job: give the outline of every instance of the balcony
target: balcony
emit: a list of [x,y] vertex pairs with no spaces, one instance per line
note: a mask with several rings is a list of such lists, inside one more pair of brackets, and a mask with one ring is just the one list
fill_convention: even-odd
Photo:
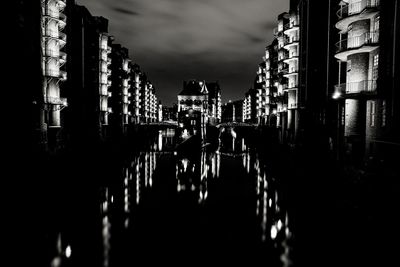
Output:
[[297,75],[298,73],[298,72],[297,68],[293,67],[292,68],[288,69],[290,68],[287,68],[287,72],[286,72],[282,74],[286,77],[293,75]]
[[378,11],[380,4],[380,0],[359,0],[361,1],[354,2],[350,4],[342,5],[337,12],[337,15],[339,20],[336,25],[336,29],[337,28],[342,31],[342,33],[347,31],[348,26],[352,23],[356,21],[364,19],[368,19],[374,16]]
[[67,59],[67,54],[65,52],[59,51],[59,55],[60,59],[65,60]]
[[111,47],[107,47],[107,53],[111,53],[112,52],[112,48]]
[[342,40],[336,43],[336,53],[335,57],[343,61],[346,61],[348,56],[352,54],[359,53],[370,52],[377,48],[377,46],[379,43],[379,32],[368,32],[361,35]]
[[287,63],[293,60],[298,60],[298,54],[296,53],[291,53],[293,54],[289,54],[289,56],[283,61],[286,63]]
[[299,28],[299,24],[297,19],[292,21],[291,21],[288,23],[284,25],[284,33],[286,34],[291,31],[294,30],[300,29]]
[[286,37],[284,40],[284,44],[283,48],[287,49],[292,46],[298,44],[299,40],[299,36],[297,35],[295,35],[291,37]]
[[65,8],[66,4],[66,0],[59,0],[57,1],[59,6],[61,9]]
[[69,105],[67,103],[67,99],[65,98],[56,97],[52,97],[46,96],[45,99],[44,98],[46,104],[57,105],[65,106]]
[[111,65],[111,62],[112,64],[111,58],[107,58],[107,65]]
[[67,80],[67,72],[65,71],[60,70],[59,73],[60,73],[59,78],[63,81]]
[[350,96],[355,96],[361,94],[368,94],[375,93],[376,91],[377,85],[377,81],[375,80],[364,80],[362,81],[347,83],[340,84],[335,86],[335,92],[333,96],[334,99],[343,98],[341,97],[347,96],[352,97]]
[[107,69],[107,76],[111,76],[112,72],[111,69]]

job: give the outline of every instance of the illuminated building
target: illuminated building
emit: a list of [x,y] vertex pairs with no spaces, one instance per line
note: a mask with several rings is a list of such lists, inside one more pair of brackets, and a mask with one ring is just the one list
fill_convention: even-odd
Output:
[[118,44],[113,44],[112,46],[111,59],[112,57],[111,66],[111,108],[112,112],[110,115],[110,126],[112,133],[113,137],[118,138],[127,134],[128,127],[130,114],[128,108],[128,107],[131,102],[129,99],[131,94],[130,79],[130,61],[127,49]]
[[373,0],[348,0],[340,2],[337,11],[337,20],[336,27],[339,31],[339,41],[336,45],[337,49],[334,57],[339,60],[339,81],[331,98],[338,100],[339,109],[340,135],[344,135],[344,152],[348,155],[359,160],[377,157],[392,161],[386,154],[393,155],[398,153],[399,133],[398,127],[399,117],[399,94],[398,69],[395,63],[398,45],[398,25],[399,7],[397,2]]
[[62,124],[61,117],[61,110],[67,106],[67,99],[62,97],[63,93],[59,86],[67,80],[67,73],[65,70],[65,64],[68,56],[64,50],[67,40],[67,35],[63,32],[67,22],[67,17],[63,12],[66,6],[66,0],[51,0],[49,1],[42,1],[42,26],[41,30],[42,40],[42,60],[43,80],[42,99],[38,99],[38,103],[42,106],[41,109],[43,121],[42,128],[47,128],[47,136],[49,144],[52,148],[56,148]]
[[207,82],[206,85],[209,93],[208,94],[208,98],[209,118],[209,123],[213,124],[221,122],[222,112],[221,93],[221,89],[219,84],[218,81],[216,82]]
[[141,100],[140,102],[141,96],[141,70],[139,65],[134,63],[131,67],[131,99],[131,103],[129,107],[129,111],[131,112],[131,123],[135,124],[140,122],[140,118],[141,114],[140,112],[141,106]]

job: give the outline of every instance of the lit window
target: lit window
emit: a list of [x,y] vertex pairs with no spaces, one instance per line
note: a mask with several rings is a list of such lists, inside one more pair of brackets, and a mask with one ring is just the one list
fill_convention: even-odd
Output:
[[373,80],[377,80],[378,76],[378,72],[379,58],[379,54],[378,54],[374,56],[373,59],[373,71],[372,76],[373,74]]
[[370,103],[370,126],[373,127],[375,126],[375,103],[376,102],[372,101]]
[[384,127],[386,126],[386,102],[387,101],[383,100],[382,105],[382,121],[381,126]]

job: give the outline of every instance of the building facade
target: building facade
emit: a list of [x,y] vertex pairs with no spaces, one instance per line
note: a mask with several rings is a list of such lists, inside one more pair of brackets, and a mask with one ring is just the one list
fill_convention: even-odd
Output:
[[67,73],[65,67],[67,56],[65,49],[67,41],[67,36],[64,31],[67,23],[67,18],[64,12],[66,5],[66,0],[54,0],[50,1],[42,1],[41,31],[42,45],[42,62],[43,78],[42,99],[38,99],[38,102],[41,107],[40,111],[41,121],[41,125],[43,137],[51,148],[55,149],[60,145],[61,139],[62,116],[61,112],[67,105],[67,98],[63,97],[62,83],[66,81],[67,77]]
[[221,122],[222,112],[221,93],[221,89],[218,81],[214,82],[210,82],[206,83],[207,88],[209,93],[208,94],[208,99],[209,119],[209,123],[213,124],[217,124]]
[[68,55],[67,69],[70,74],[70,79],[64,84],[67,89],[66,93],[70,101],[69,107],[66,111],[65,127],[69,142],[73,143],[77,145],[84,143],[103,141],[107,138],[109,122],[109,115],[111,111],[109,100],[111,96],[110,85],[111,87],[111,43],[113,38],[108,33],[108,20],[102,17],[94,17],[90,13],[84,6],[74,5],[69,8],[70,22],[67,28],[68,33],[70,37],[67,45]]
[[340,131],[339,135],[343,136],[342,142],[344,153],[350,157],[354,157],[358,159],[373,160],[375,157],[392,161],[385,156],[390,150],[390,154],[394,153],[396,145],[400,142],[393,135],[398,127],[394,123],[398,118],[398,112],[394,112],[398,101],[398,94],[394,88],[396,84],[395,75],[398,70],[395,63],[398,44],[398,23],[398,1],[381,1],[377,0],[363,1],[348,0],[340,2],[337,8],[337,21],[335,25],[339,32],[339,40],[336,45],[337,49],[335,57],[338,61],[338,83],[335,87],[333,98],[337,100],[340,122],[339,126]]

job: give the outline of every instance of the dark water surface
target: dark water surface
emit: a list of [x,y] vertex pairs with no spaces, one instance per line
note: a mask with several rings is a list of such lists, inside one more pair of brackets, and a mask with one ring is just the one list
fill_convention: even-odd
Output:
[[[141,147],[113,166],[106,166],[105,161],[92,165],[96,170],[96,175],[89,170],[85,173],[88,180],[85,187],[90,187],[91,179],[101,179],[101,183],[92,181],[102,185],[88,193],[83,189],[72,188],[64,192],[74,192],[70,210],[61,209],[60,216],[62,223],[53,248],[50,252],[54,266],[79,266],[86,261],[93,266],[146,266],[161,262],[165,264],[210,264],[220,262],[233,264],[239,261],[251,264],[264,263],[268,266],[292,266],[293,236],[291,225],[291,216],[287,210],[284,190],[270,172],[266,161],[261,160],[255,148],[250,146],[246,137],[225,135],[216,146],[212,145],[183,154],[175,151],[174,131],[169,129],[148,136],[146,140],[141,140]],[[71,196],[59,196],[60,199],[71,199]]]

